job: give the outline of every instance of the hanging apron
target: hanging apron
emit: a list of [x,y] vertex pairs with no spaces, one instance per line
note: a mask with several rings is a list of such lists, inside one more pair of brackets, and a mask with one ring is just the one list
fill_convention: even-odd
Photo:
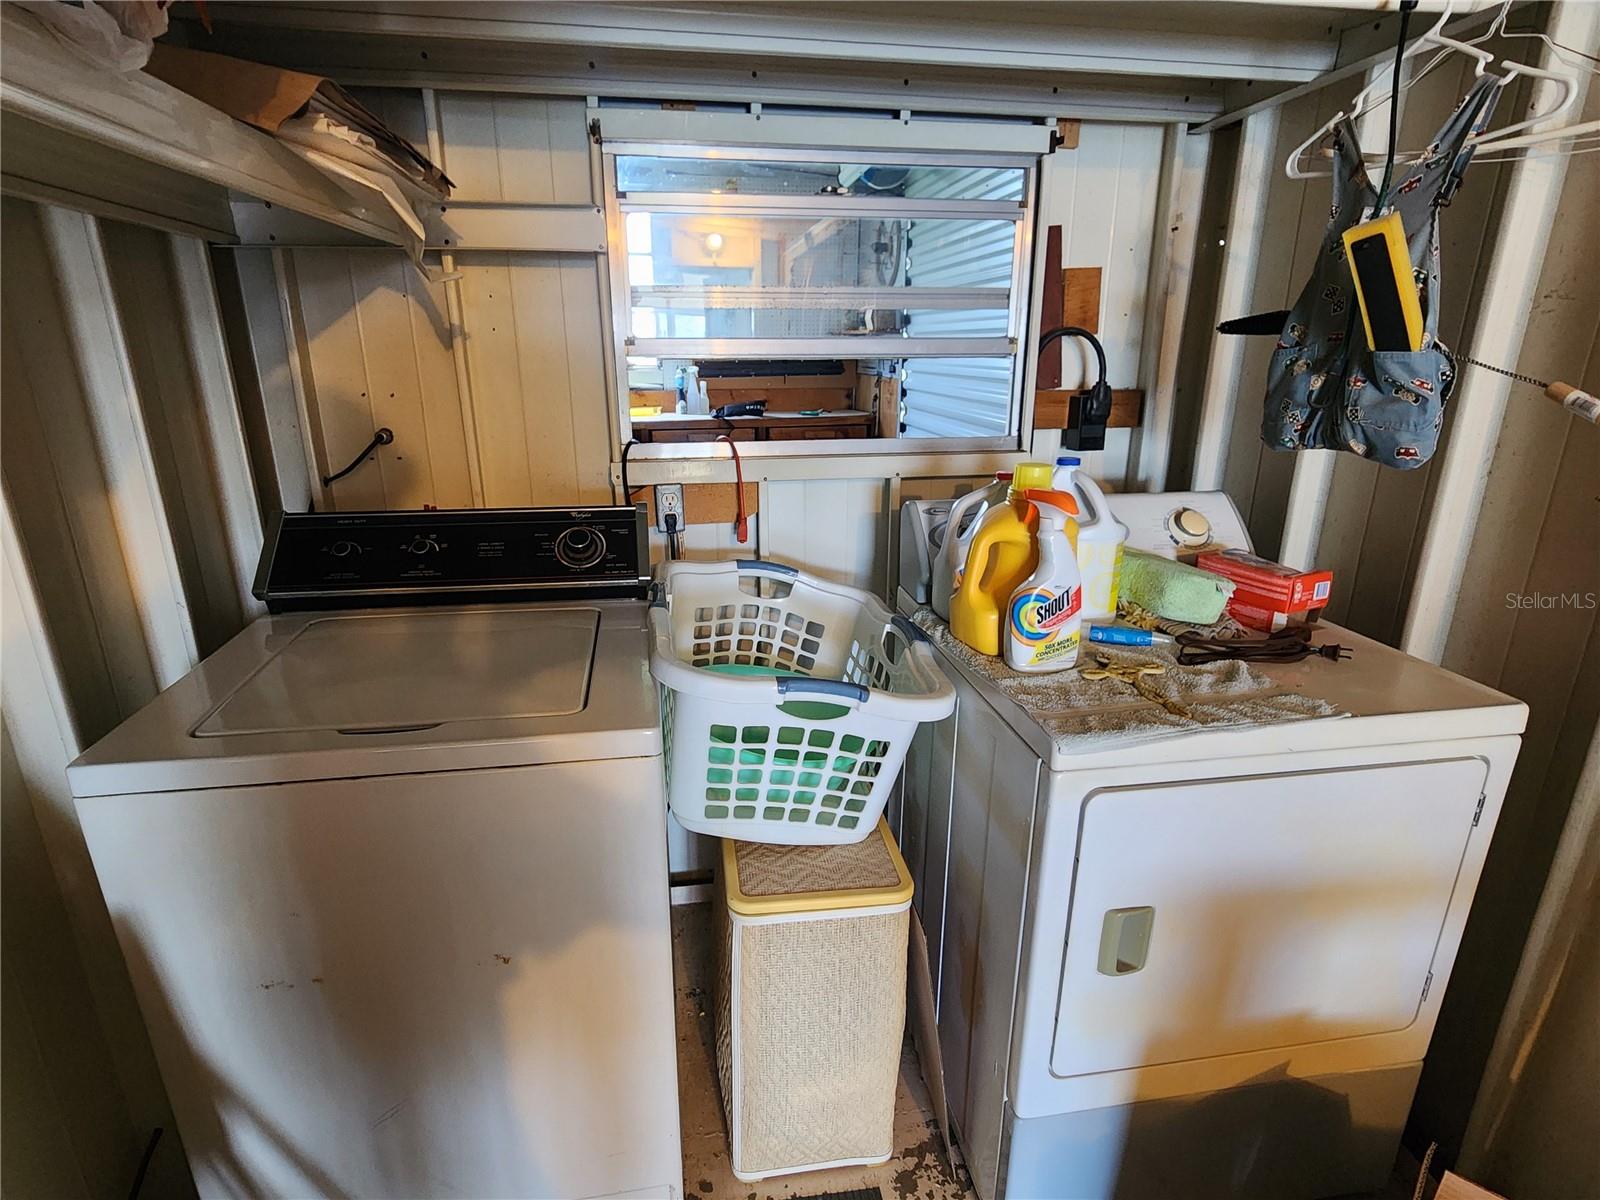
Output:
[[[1335,129],[1330,219],[1311,278],[1289,314],[1269,366],[1262,439],[1275,450],[1327,448],[1351,451],[1391,467],[1413,470],[1434,454],[1455,372],[1452,355],[1438,340],[1439,284],[1438,210],[1452,198],[1473,152],[1466,140],[1487,126],[1501,82],[1486,76],[1476,83],[1438,133],[1420,162],[1410,165],[1381,201],[1367,173],[1353,126],[1347,117]],[[1398,209],[1404,226],[1423,317],[1422,349],[1414,351],[1374,351],[1368,348],[1343,239],[1346,229]]]

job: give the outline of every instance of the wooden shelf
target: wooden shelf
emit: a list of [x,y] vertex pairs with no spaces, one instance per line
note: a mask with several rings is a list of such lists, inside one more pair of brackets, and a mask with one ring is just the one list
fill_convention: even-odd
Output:
[[5,149],[1,186],[6,193],[225,243],[240,241],[234,204],[271,204],[312,219],[329,238],[353,244],[401,244],[397,219],[385,210],[358,205],[342,188],[267,135],[142,72],[123,74],[95,67],[63,45],[31,16],[6,4],[0,43],[0,122]]
[[870,436],[875,417],[872,413],[850,410],[810,415],[783,413],[722,419],[703,415],[682,415],[667,413],[652,417],[634,417],[631,422],[633,434],[640,442],[708,442],[725,433],[737,441],[829,440],[866,438]]

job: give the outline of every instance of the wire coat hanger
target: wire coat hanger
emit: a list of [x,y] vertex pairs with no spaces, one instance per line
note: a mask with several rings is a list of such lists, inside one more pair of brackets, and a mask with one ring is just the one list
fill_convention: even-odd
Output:
[[[1519,76],[1555,83],[1563,89],[1560,99],[1547,110],[1503,128],[1467,139],[1466,147],[1487,152],[1518,149],[1600,132],[1600,121],[1525,133],[1565,115],[1575,105],[1578,91],[1575,74],[1501,59],[1502,75],[1488,71],[1496,56],[1478,45],[1502,30],[1510,4],[1505,4],[1486,34],[1467,42],[1449,36],[1442,32],[1454,9],[1449,0],[1435,24],[1402,52],[1396,70],[1428,49],[1438,49],[1425,65],[1400,84],[1408,89],[1452,54],[1462,53],[1474,59],[1474,78],[1493,77],[1503,86]],[[1287,177],[1301,180],[1328,176],[1331,172],[1302,165],[1305,154],[1346,118],[1354,120],[1389,102],[1391,78],[1387,73],[1360,90],[1347,110],[1338,113],[1292,151],[1284,166]],[[1539,36],[1551,49],[1552,56],[1559,58],[1561,49],[1543,33],[1507,36]],[[1420,151],[1396,156],[1396,162],[1416,162],[1424,156]],[[1378,156],[1363,154],[1364,159],[1377,160]]]

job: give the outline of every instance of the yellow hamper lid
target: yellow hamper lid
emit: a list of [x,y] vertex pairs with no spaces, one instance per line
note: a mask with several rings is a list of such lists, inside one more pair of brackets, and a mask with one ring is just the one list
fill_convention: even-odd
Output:
[[872,909],[909,904],[914,891],[909,872],[883,818],[865,839],[854,844],[814,846],[766,844],[723,839],[723,876],[729,910],[741,916],[754,917],[848,909]]

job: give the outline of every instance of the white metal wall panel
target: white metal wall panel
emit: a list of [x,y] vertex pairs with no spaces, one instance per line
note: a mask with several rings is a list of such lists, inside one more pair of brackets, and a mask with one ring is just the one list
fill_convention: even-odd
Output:
[[124,320],[114,299],[100,224],[93,217],[46,205],[39,212],[51,270],[57,275],[72,358],[76,364],[104,476],[121,555],[136,596],[140,621],[158,687],[169,686],[197,662],[197,642],[172,529],[168,524],[152,439],[133,369]]
[[593,256],[486,253],[458,255],[469,368],[478,432],[485,505],[609,503],[610,440],[599,291],[606,267]]
[[[0,334],[0,469],[3,473],[4,689],[7,905],[19,878],[57,889],[71,926],[70,948],[56,941],[41,972],[25,968],[11,921],[5,935],[7,1010],[32,1010],[41,1047],[52,1028],[51,1096],[30,1097],[41,1131],[52,1120],[86,1168],[97,1175],[109,1156],[125,1179],[150,1128],[173,1122],[67,788],[64,767],[80,748],[141,707],[212,637],[227,636],[222,623],[228,605],[240,620],[230,536],[212,540],[229,522],[210,430],[212,385],[226,385],[187,325],[188,292],[175,284],[166,235],[131,236],[109,223],[8,198],[4,202],[3,330]],[[184,1185],[181,1157],[174,1144],[156,1157],[149,1183],[162,1194]],[[14,803],[31,806],[37,835],[16,837]],[[108,1052],[117,1078],[110,1087],[99,1054]],[[142,288],[116,285],[119,273],[142,279]],[[92,1139],[77,1113],[97,1113]],[[81,975],[61,959],[75,950],[82,961]]]
[[[759,513],[749,515],[747,526],[747,542],[737,542],[733,523],[699,524],[688,525],[680,534],[681,559],[688,561],[721,561],[738,558],[752,558],[757,556],[760,543]],[[652,527],[648,534],[650,558],[653,566],[668,560],[666,535]],[[644,492],[638,492],[638,498],[642,499]]]
[[106,1195],[125,1186],[149,1124],[170,1122],[154,1062],[65,780],[65,766],[78,746],[47,640],[37,592],[32,586],[8,505],[2,505],[3,547],[0,553],[0,589],[3,593],[5,715],[0,720],[0,797],[4,810],[4,901],[13,914],[3,927],[6,1099],[27,1114],[26,1124],[8,1117],[6,1139],[8,1193],[73,1197]]
[[5,256],[3,273],[4,327],[0,339],[4,401],[0,406],[0,458],[22,545],[49,553],[48,569],[35,572],[41,608],[66,634],[56,640],[63,689],[71,696],[86,735],[99,736],[159,691],[143,633],[138,600],[123,559],[107,484],[35,206],[9,198],[4,201]]
[[[1563,818],[1582,804],[1583,767],[1600,722],[1600,608],[1600,429],[1568,414],[1528,387],[1513,391],[1492,459],[1485,466],[1487,499],[1476,524],[1442,665],[1529,701],[1528,724],[1452,985],[1455,994],[1501,994],[1513,977],[1547,864],[1551,862]],[[1600,394],[1600,275],[1593,270],[1594,246],[1600,242],[1600,155],[1572,157],[1518,363]],[[1494,1035],[1493,1013],[1446,1007],[1418,1094],[1418,1110],[1433,1128],[1459,1128],[1478,1083],[1478,1066]],[[1450,237],[1494,239],[1469,224],[1457,234],[1448,223],[1486,182],[1472,175],[1445,215],[1444,289],[1466,288],[1468,269],[1451,274]],[[1376,595],[1383,568],[1362,556],[1357,602],[1364,608]],[[1554,1021],[1535,1054],[1571,1055]],[[1584,119],[1600,119],[1600,91],[1591,85]],[[1371,524],[1381,525],[1386,496],[1372,495]],[[1517,1074],[1523,1075],[1528,1046],[1517,1036]],[[1393,605],[1402,609],[1405,595],[1396,570]],[[1491,1066],[1485,1089],[1504,1087]],[[1592,900],[1578,900],[1588,906],[1588,930],[1594,931]],[[1334,503],[1347,482],[1336,476]],[[1407,480],[1417,473],[1381,472]]]
[[[609,501],[611,445],[600,288],[606,265],[594,256],[504,252],[459,254],[451,265],[459,272],[459,318],[452,321],[446,285],[427,282],[396,250],[301,250],[293,252],[292,301],[300,318],[307,378],[303,381],[315,452],[330,472],[344,466],[381,425],[394,429],[396,440],[330,489],[332,505],[339,510],[591,503]],[[584,102],[484,93],[440,93],[436,96],[442,164],[457,185],[453,203],[573,204],[593,199]],[[385,111],[410,112],[399,96],[389,96]]]
[[398,251],[317,249],[293,251],[293,275],[310,376],[305,382],[312,436],[328,472],[339,470],[369,442],[376,428],[387,425],[396,433],[394,442],[375,451],[369,462],[330,487],[334,506],[341,510],[471,506],[461,402],[457,388],[442,286],[427,282]]
[[243,388],[240,397],[241,417],[249,449],[259,507],[264,516],[276,510],[308,511],[315,495],[303,427],[306,417],[301,399],[300,348],[289,328],[284,292],[279,285],[275,262],[284,262],[287,252],[255,248],[211,251],[214,268],[226,282],[219,288],[226,311],[227,338],[234,369]]
[[40,803],[25,783],[8,728],[0,721],[0,804],[3,808],[5,856],[4,903],[26,917],[4,923],[4,974],[0,978],[0,1032],[5,1048],[5,1098],[14,1111],[7,1119],[4,1150],[8,1194],[79,1200],[120,1194],[127,1187],[129,1162],[137,1162],[138,1140],[87,985],[84,968],[72,949],[76,942],[50,864],[37,815]]
[[[188,353],[174,351],[174,341],[183,337],[186,320],[167,233],[108,221],[102,226],[108,272],[125,333],[130,366],[135,377],[166,518],[196,640],[196,653],[202,657],[219,647],[242,626],[244,613],[225,513],[218,503],[217,466],[209,439],[204,396],[198,386],[196,364]],[[259,550],[258,541],[246,570],[253,571]]]
[[904,437],[1004,437],[1009,431],[1012,396],[1012,359],[1003,358],[909,359],[906,369],[905,399],[906,411]]
[[[1157,126],[1084,122],[1077,150],[1061,150],[1043,160],[1051,175],[1039,219],[1040,241],[1049,225],[1062,225],[1062,267],[1101,267],[1102,279],[1099,339],[1106,350],[1110,385],[1117,389],[1138,387],[1146,307],[1163,150],[1163,131]],[[1087,472],[1119,489],[1127,486],[1131,430],[1108,430],[1105,451],[1083,455]],[[1094,381],[1095,368],[1092,350],[1071,338],[1062,341],[1062,388],[1084,387]]]
[[888,578],[888,535],[890,518],[887,481],[881,478],[772,481],[764,485],[762,555],[790,563],[818,576],[882,594]]
[[247,447],[241,400],[232,369],[210,251],[204,242],[186,236],[168,235],[167,241],[176,287],[184,345],[192,366],[198,421],[216,492],[216,518],[227,547],[240,619],[261,615],[266,609],[252,594],[253,579],[263,543],[263,508]]
[[519,95],[473,92],[440,92],[437,97],[443,152],[441,165],[457,187],[451,198],[457,202],[576,204],[593,200],[584,102],[580,99],[544,99]]

